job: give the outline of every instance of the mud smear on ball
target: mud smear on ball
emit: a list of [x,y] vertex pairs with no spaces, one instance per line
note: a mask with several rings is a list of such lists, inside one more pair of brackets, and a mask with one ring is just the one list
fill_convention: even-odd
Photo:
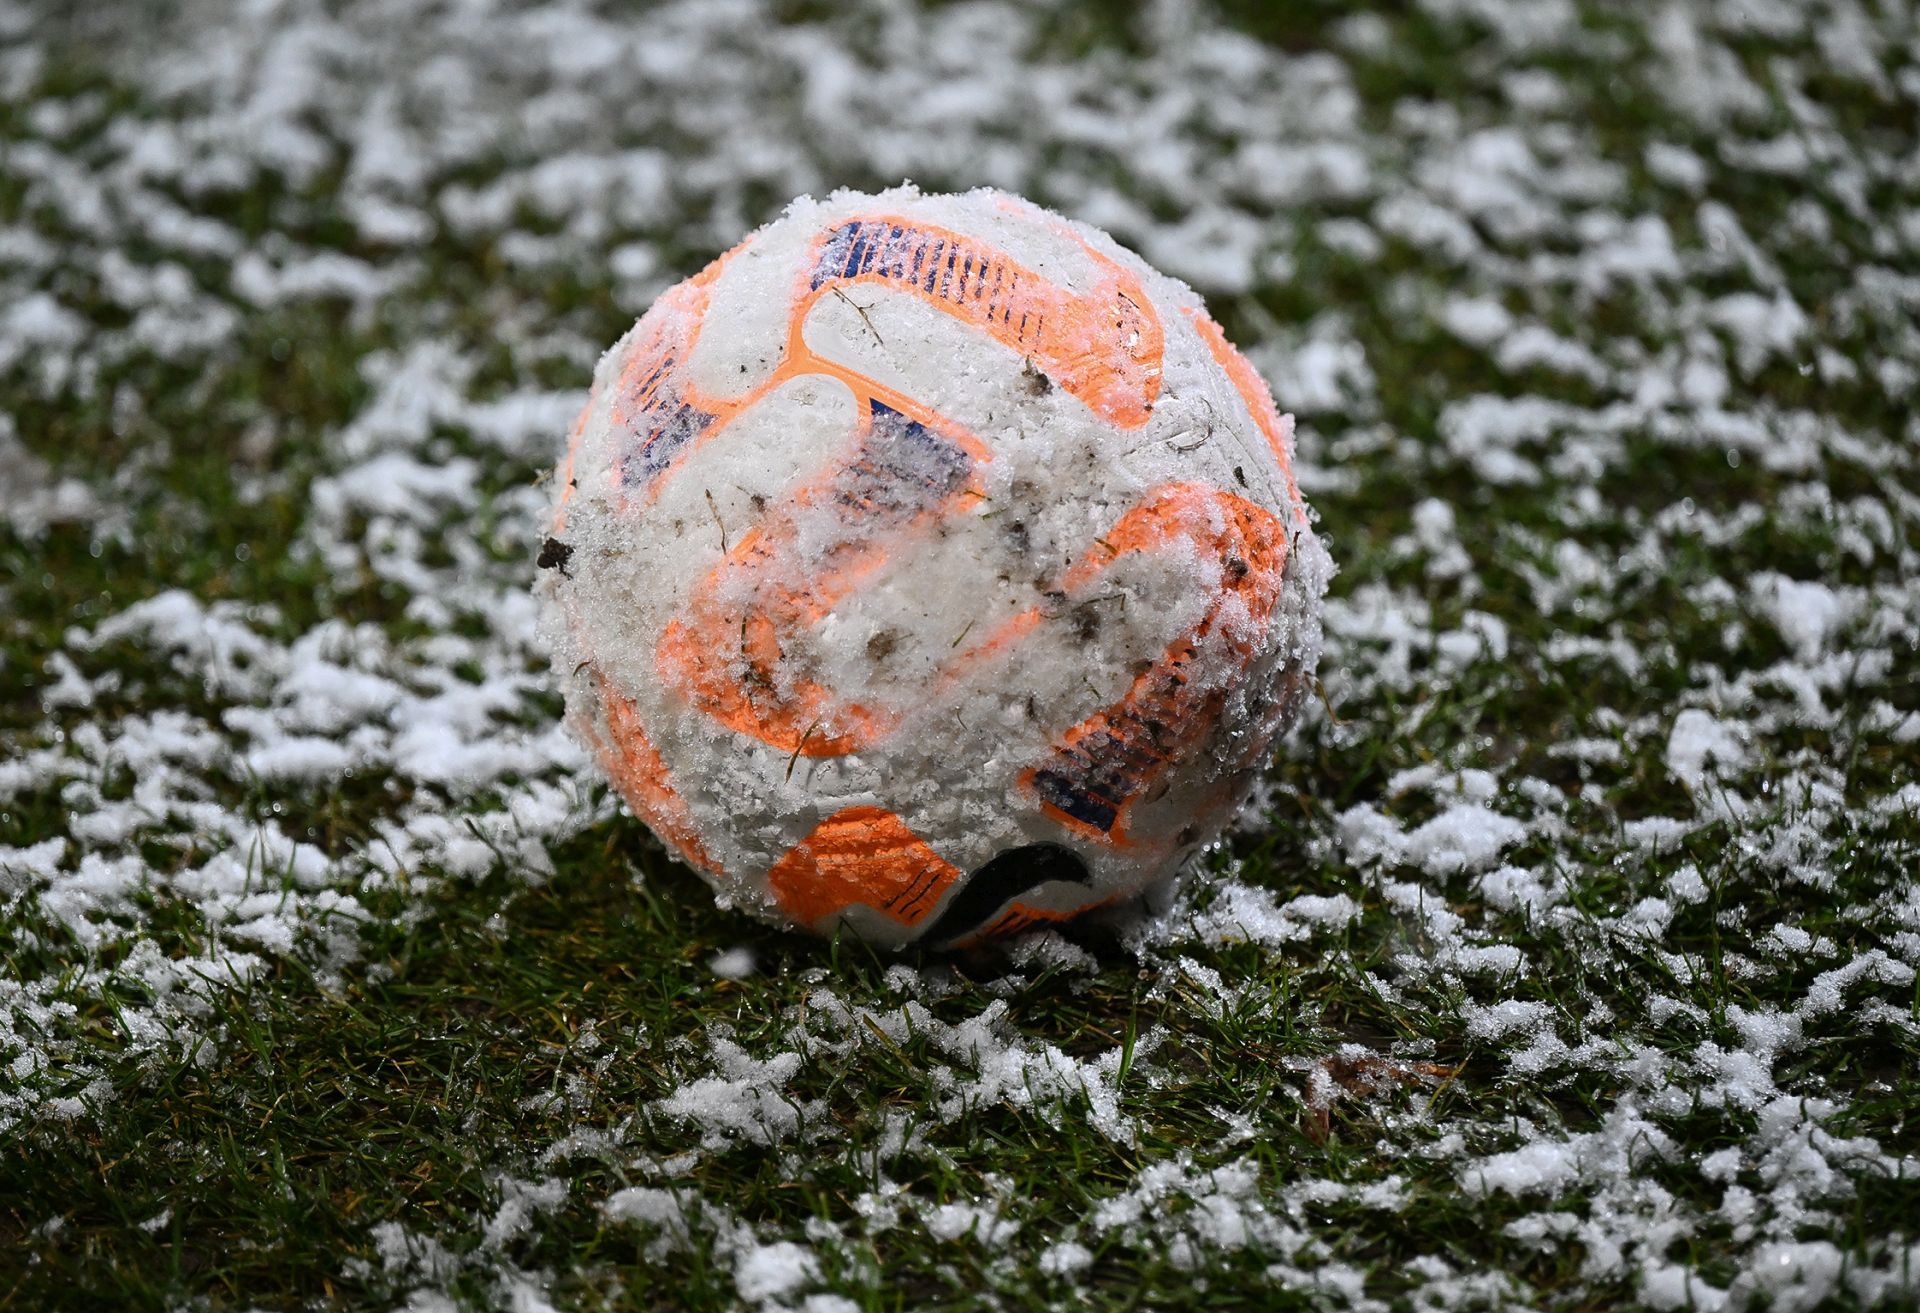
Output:
[[549,536],[544,540],[536,561],[537,568],[544,570],[557,570],[566,575],[568,565],[574,553],[574,547],[554,537]]

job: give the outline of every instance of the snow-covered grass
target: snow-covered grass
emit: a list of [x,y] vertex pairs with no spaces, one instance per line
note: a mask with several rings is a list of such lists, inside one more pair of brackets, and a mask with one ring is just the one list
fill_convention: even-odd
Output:
[[[191,4],[161,28],[68,6],[0,6],[0,1127],[0,1306],[917,1308],[1139,1306],[1816,1308],[1920,1301],[1920,429],[1920,19],[1909,0],[1664,5],[1436,0],[1369,13],[1333,5],[669,1],[640,18],[608,5]],[[659,292],[799,193],[910,178],[931,190],[993,183],[1100,225],[1199,289],[1301,419],[1302,477],[1338,561],[1323,687],[1245,826],[1158,920],[1027,940],[994,957],[897,961],[775,933],[723,912],[611,802],[562,733],[528,597],[548,465],[598,352]]]

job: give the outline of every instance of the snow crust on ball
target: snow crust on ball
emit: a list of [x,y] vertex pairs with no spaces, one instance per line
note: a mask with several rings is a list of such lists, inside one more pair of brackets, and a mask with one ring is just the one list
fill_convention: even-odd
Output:
[[992,190],[937,197],[906,188],[801,201],[700,274],[668,292],[603,358],[557,477],[557,505],[540,588],[570,719],[634,810],[730,904],[824,933],[839,925],[888,945],[1006,932],[1129,896],[1165,879],[1218,832],[1247,793],[1320,655],[1319,604],[1332,568],[1290,473],[1291,426],[1185,285],[1157,273],[1102,233]]

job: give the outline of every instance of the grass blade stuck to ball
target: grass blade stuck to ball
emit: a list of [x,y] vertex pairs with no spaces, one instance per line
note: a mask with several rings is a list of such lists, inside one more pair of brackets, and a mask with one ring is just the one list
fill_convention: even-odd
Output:
[[1320,655],[1319,608],[1331,567],[1291,473],[1291,424],[1191,291],[1095,231],[1001,192],[930,196],[907,188],[794,202],[784,215],[663,296],[602,360],[562,465],[540,583],[570,721],[635,812],[728,903],[823,934],[841,927],[884,946],[957,944],[1060,920],[1146,891],[1217,835],[1250,788]]

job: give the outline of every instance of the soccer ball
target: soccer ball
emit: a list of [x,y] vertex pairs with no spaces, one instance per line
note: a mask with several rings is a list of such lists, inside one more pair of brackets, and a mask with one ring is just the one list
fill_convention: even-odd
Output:
[[1291,424],[1192,292],[1093,230],[1006,194],[926,195],[903,189],[805,200],[661,298],[603,359],[561,465],[540,585],[570,722],[636,814],[729,903],[825,935],[841,928],[886,946],[959,944],[1068,918],[1154,887],[1218,834],[1247,794],[1319,656],[1319,604],[1331,569],[1290,471]]

